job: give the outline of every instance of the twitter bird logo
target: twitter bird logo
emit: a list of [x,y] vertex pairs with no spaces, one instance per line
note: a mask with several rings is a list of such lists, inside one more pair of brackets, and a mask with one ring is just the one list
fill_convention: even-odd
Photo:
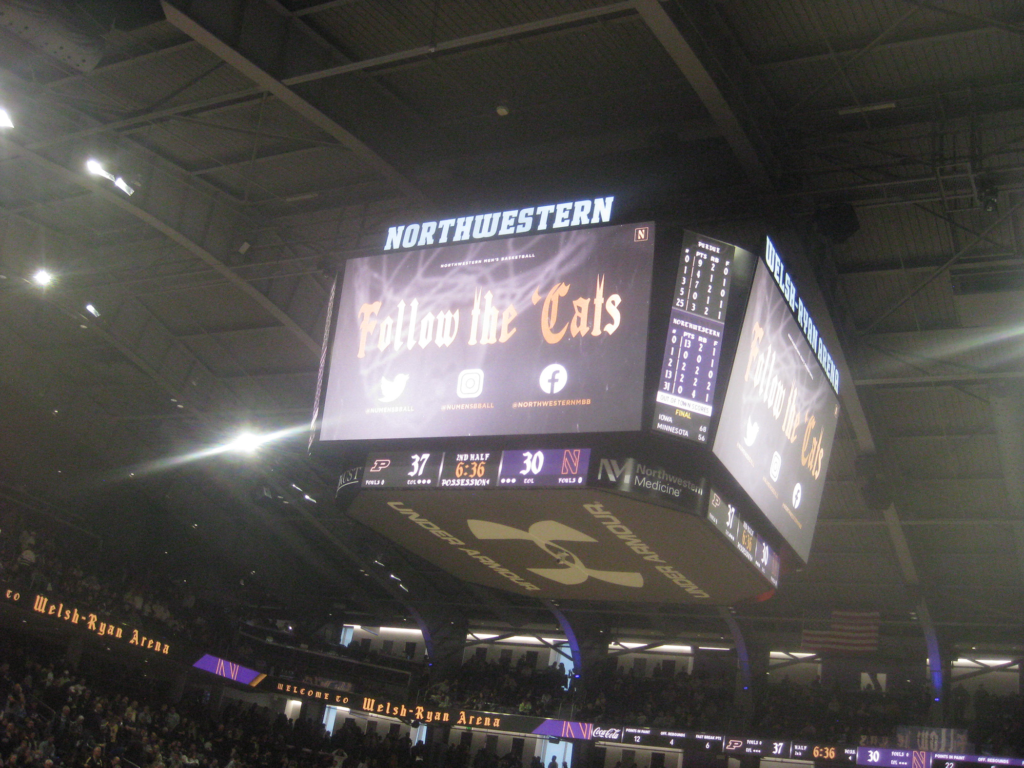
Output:
[[748,417],[744,439],[744,443],[749,447],[752,446],[756,439],[759,430],[759,426],[756,422],[752,422],[750,418]]
[[381,392],[381,396],[377,400],[382,403],[389,403],[401,396],[409,379],[409,374],[397,374],[392,380],[382,376],[380,384]]

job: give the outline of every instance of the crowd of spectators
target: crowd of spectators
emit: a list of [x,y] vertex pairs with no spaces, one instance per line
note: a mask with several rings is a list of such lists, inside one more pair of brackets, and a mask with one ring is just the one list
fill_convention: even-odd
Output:
[[62,600],[132,626],[143,627],[159,637],[188,640],[212,647],[220,641],[206,613],[196,609],[196,598],[183,582],[148,574],[130,574],[126,568],[116,577],[100,576],[71,549],[62,545],[60,537],[49,535],[40,529],[26,528],[0,536],[0,582],[15,586],[24,591],[58,595]]
[[665,728],[695,728],[711,730],[723,730],[735,725],[733,702],[733,680],[731,675],[716,675],[708,673],[691,674],[685,670],[664,675],[656,668],[649,677],[612,668],[602,676],[589,681],[581,694],[575,714],[577,719],[600,724],[616,724]]
[[303,717],[293,721],[259,706],[230,703],[218,712],[196,695],[174,705],[153,695],[142,680],[102,684],[68,673],[56,654],[45,655],[6,641],[0,644],[0,699],[5,703],[0,713],[0,762],[7,768],[411,768],[414,764],[426,768],[465,768],[468,760],[448,760],[447,749],[429,753],[422,744],[413,746],[408,736],[365,734],[348,721],[329,736],[322,725]]
[[781,680],[764,682],[756,687],[753,726],[754,733],[768,737],[798,738],[837,744],[856,744],[861,737],[893,737],[899,725],[924,724],[927,720],[931,696],[925,685],[905,684],[892,690],[845,690],[836,685],[826,687],[817,681],[807,684],[798,684],[783,676]]
[[[403,674],[395,679],[409,681],[408,696],[438,708],[461,707],[469,709],[575,719],[599,724],[724,731],[740,727],[752,734],[775,738],[802,738],[826,743],[856,744],[863,738],[894,737],[897,726],[927,723],[931,696],[923,685],[902,685],[893,690],[846,690],[833,686],[798,684],[787,679],[764,681],[753,687],[753,710],[744,713],[734,700],[734,675],[655,669],[649,676],[610,665],[604,672],[592,672],[585,681],[570,680],[561,664],[535,668],[536,661],[527,657],[495,661],[473,655],[454,673],[439,681],[411,668],[409,659],[396,660]],[[218,650],[262,670],[273,672],[246,631],[219,632],[184,584],[168,578],[101,577],[56,538],[34,529],[25,528],[0,536],[0,582],[28,591],[49,592],[97,613],[134,626],[149,627],[155,634],[183,638],[205,650]],[[988,694],[983,686],[972,696],[961,688],[953,691],[947,710],[947,726],[969,729],[971,743],[994,753],[1024,754],[1024,697]],[[315,650],[377,665],[389,663],[388,658],[363,647],[345,648],[322,639]],[[116,731],[149,716],[116,698],[106,703],[119,720]],[[55,687],[75,694],[77,686],[51,669],[37,669],[47,689]],[[295,679],[344,690],[348,685],[305,670]],[[274,624],[249,623],[250,635],[274,629]],[[469,756],[454,753],[437,759],[462,761]],[[103,724],[92,715],[81,712],[97,728]],[[186,758],[167,768],[196,764]],[[70,745],[50,740],[47,748]],[[10,746],[10,734],[0,744]]]
[[219,709],[210,706],[203,695],[193,695],[175,705],[155,695],[145,680],[122,674],[115,684],[103,675],[104,684],[66,671],[57,652],[42,653],[37,645],[30,650],[9,640],[0,642],[0,716],[0,764],[6,768],[545,768],[536,757],[524,760],[521,754],[510,752],[501,757],[485,748],[472,753],[463,743],[414,744],[407,734],[364,732],[349,719],[328,733],[322,725],[303,717],[293,720],[265,708],[233,702]]
[[971,694],[962,686],[955,687],[952,692],[950,706],[950,722],[953,727],[966,728],[971,741],[988,754],[1024,756],[1024,695],[1001,695],[990,693],[982,682]]
[[502,712],[547,717],[557,714],[567,692],[568,679],[562,663],[538,669],[533,667],[524,655],[513,665],[510,660],[489,661],[474,656],[464,663],[455,674],[429,687],[426,696],[432,705],[443,708],[457,706],[484,711]]

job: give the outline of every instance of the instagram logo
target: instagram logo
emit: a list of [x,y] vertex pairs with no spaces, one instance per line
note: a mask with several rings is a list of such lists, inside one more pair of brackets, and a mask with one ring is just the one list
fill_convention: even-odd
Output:
[[484,377],[484,373],[482,369],[465,369],[459,373],[457,381],[456,393],[459,398],[476,398],[482,393]]

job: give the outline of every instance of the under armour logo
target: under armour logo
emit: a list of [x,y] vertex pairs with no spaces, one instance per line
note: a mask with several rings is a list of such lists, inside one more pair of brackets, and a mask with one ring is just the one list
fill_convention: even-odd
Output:
[[637,572],[595,570],[587,568],[575,554],[555,542],[562,541],[595,543],[596,539],[559,522],[548,520],[535,523],[526,531],[502,524],[480,520],[467,520],[470,531],[480,540],[530,540],[559,563],[560,568],[527,568],[532,572],[540,576],[565,585],[575,585],[583,583],[590,577],[621,586],[639,588],[643,586],[643,575]]

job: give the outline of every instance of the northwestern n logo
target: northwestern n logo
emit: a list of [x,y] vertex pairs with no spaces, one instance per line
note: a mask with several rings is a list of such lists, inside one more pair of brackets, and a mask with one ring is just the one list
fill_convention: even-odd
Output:
[[595,539],[577,530],[556,521],[548,520],[535,523],[526,531],[502,524],[483,520],[468,520],[467,524],[473,534],[480,540],[522,540],[531,541],[560,564],[559,568],[527,568],[532,572],[540,576],[565,585],[581,584],[591,577],[613,584],[626,587],[639,588],[643,586],[643,575],[637,572],[595,570],[587,568],[576,554],[554,542],[563,541],[595,543]]

